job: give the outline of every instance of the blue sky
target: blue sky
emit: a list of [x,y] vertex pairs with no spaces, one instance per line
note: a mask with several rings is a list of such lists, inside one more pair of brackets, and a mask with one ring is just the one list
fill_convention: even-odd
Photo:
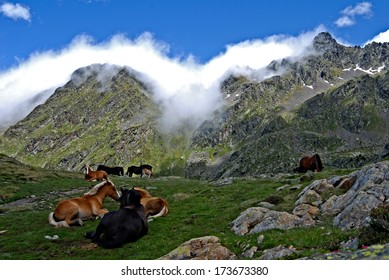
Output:
[[[92,1],[82,0],[47,0],[33,1],[2,1],[0,5],[8,4],[19,5],[28,11],[29,17],[10,18],[3,11],[0,15],[0,69],[5,69],[29,57],[31,53],[60,49],[67,45],[79,34],[88,34],[97,42],[109,40],[114,34],[123,34],[132,40],[145,32],[151,32],[155,39],[165,42],[170,48],[169,56],[186,56],[191,54],[201,62],[205,62],[225,50],[225,46],[247,40],[264,38],[272,35],[285,34],[294,36],[322,25],[335,36],[353,45],[361,45],[378,34],[389,29],[389,1],[341,1],[337,0],[321,1],[290,1],[274,0],[270,1],[248,0],[233,1],[229,0],[198,0],[194,1],[162,0],[131,0],[127,1],[109,0]],[[336,21],[344,15],[343,11],[348,8],[354,9],[362,3],[369,3],[370,7],[364,11],[349,14],[350,24],[343,26],[336,25]]]
[[209,0],[184,1],[172,0],[39,0],[0,1],[0,129],[13,124],[28,114],[38,103],[42,103],[59,87],[66,83],[76,69],[95,63],[104,63],[130,67],[143,75],[139,78],[152,88],[154,99],[170,109],[165,112],[166,123],[185,118],[201,120],[223,104],[222,96],[219,89],[220,81],[232,72],[261,80],[277,73],[267,73],[265,68],[271,61],[288,57],[299,58],[305,54],[313,39],[319,32],[328,31],[342,44],[362,46],[373,39],[377,41],[389,41],[389,0],[355,1],[347,0],[311,1]]

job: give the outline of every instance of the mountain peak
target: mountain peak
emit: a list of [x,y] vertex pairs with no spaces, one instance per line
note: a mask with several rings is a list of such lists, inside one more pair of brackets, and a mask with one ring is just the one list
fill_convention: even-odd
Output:
[[317,51],[327,51],[336,47],[338,44],[331,34],[327,32],[321,32],[314,38],[313,43],[314,49]]

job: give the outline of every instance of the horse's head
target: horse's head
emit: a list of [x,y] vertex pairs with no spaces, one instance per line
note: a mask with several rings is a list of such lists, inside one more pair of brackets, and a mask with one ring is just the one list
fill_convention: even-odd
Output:
[[105,187],[106,189],[106,195],[110,197],[116,201],[120,201],[120,195],[117,190],[113,183],[112,182],[108,180]]
[[104,181],[94,186],[89,192],[85,193],[85,195],[90,195],[92,196],[97,195],[103,198],[103,199],[107,196],[108,196],[117,201],[119,201],[120,195],[117,190],[114,184],[109,180],[108,181]]
[[134,188],[130,189],[125,189],[121,188],[121,195],[119,199],[120,204],[120,208],[122,208],[128,206],[139,206],[140,204],[141,196]]

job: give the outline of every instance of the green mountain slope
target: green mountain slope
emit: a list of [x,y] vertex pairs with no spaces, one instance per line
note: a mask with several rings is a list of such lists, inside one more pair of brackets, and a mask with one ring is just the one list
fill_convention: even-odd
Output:
[[141,161],[150,161],[159,156],[163,151],[161,136],[156,129],[160,112],[159,108],[151,100],[147,88],[135,77],[135,73],[131,69],[105,65],[93,65],[76,71],[68,83],[55,91],[45,104],[39,106],[26,118],[5,132],[2,142],[4,152],[12,155],[24,162],[48,168],[61,168],[75,170],[81,169],[86,163],[95,164],[122,165],[127,166],[130,162],[137,164]]

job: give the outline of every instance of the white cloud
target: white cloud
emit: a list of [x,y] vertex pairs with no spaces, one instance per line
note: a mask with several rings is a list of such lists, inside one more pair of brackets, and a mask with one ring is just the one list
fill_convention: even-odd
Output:
[[352,19],[348,16],[343,16],[341,17],[335,21],[335,24],[339,27],[345,27],[354,25],[355,23],[354,19]]
[[345,15],[351,16],[362,15],[367,16],[371,16],[372,12],[371,10],[372,8],[372,4],[369,2],[361,2],[363,3],[358,3],[355,7],[351,6],[349,6],[341,12]]
[[5,16],[11,18],[15,20],[22,19],[27,21],[31,21],[31,16],[30,12],[29,7],[17,3],[15,4],[7,2],[3,3],[0,7],[0,13],[1,13]]
[[[54,89],[65,84],[76,69],[96,63],[105,63],[123,66],[128,66],[142,74],[141,79],[151,86],[156,101],[161,102],[167,109],[164,116],[164,125],[173,126],[181,119],[202,121],[222,104],[223,99],[219,91],[220,81],[229,73],[235,72],[256,75],[256,78],[264,78],[264,69],[273,60],[304,55],[305,48],[310,46],[313,39],[324,27],[320,27],[313,31],[302,34],[298,37],[282,36],[273,36],[263,40],[253,40],[227,46],[226,51],[220,54],[205,64],[199,64],[191,56],[184,58],[169,58],[169,47],[165,43],[156,41],[150,34],[146,33],[135,40],[131,40],[124,36],[118,35],[105,42],[95,44],[89,36],[79,36],[67,47],[59,51],[51,51],[32,54],[29,59],[15,67],[0,74],[0,127],[14,123],[24,117],[32,110],[32,106],[26,106],[26,101],[36,98],[38,94],[51,88],[51,94]],[[50,95],[46,92],[40,100],[41,103]]]
[[372,39],[366,42],[364,45],[366,45],[372,42],[382,43],[387,42],[389,42],[389,28],[388,30],[380,33]]
[[372,16],[372,4],[369,2],[362,2],[360,3],[359,3],[354,6],[349,6],[343,10],[341,12],[342,16],[335,21],[335,25],[339,27],[345,27],[354,25],[356,22],[356,16],[361,16],[368,17]]

